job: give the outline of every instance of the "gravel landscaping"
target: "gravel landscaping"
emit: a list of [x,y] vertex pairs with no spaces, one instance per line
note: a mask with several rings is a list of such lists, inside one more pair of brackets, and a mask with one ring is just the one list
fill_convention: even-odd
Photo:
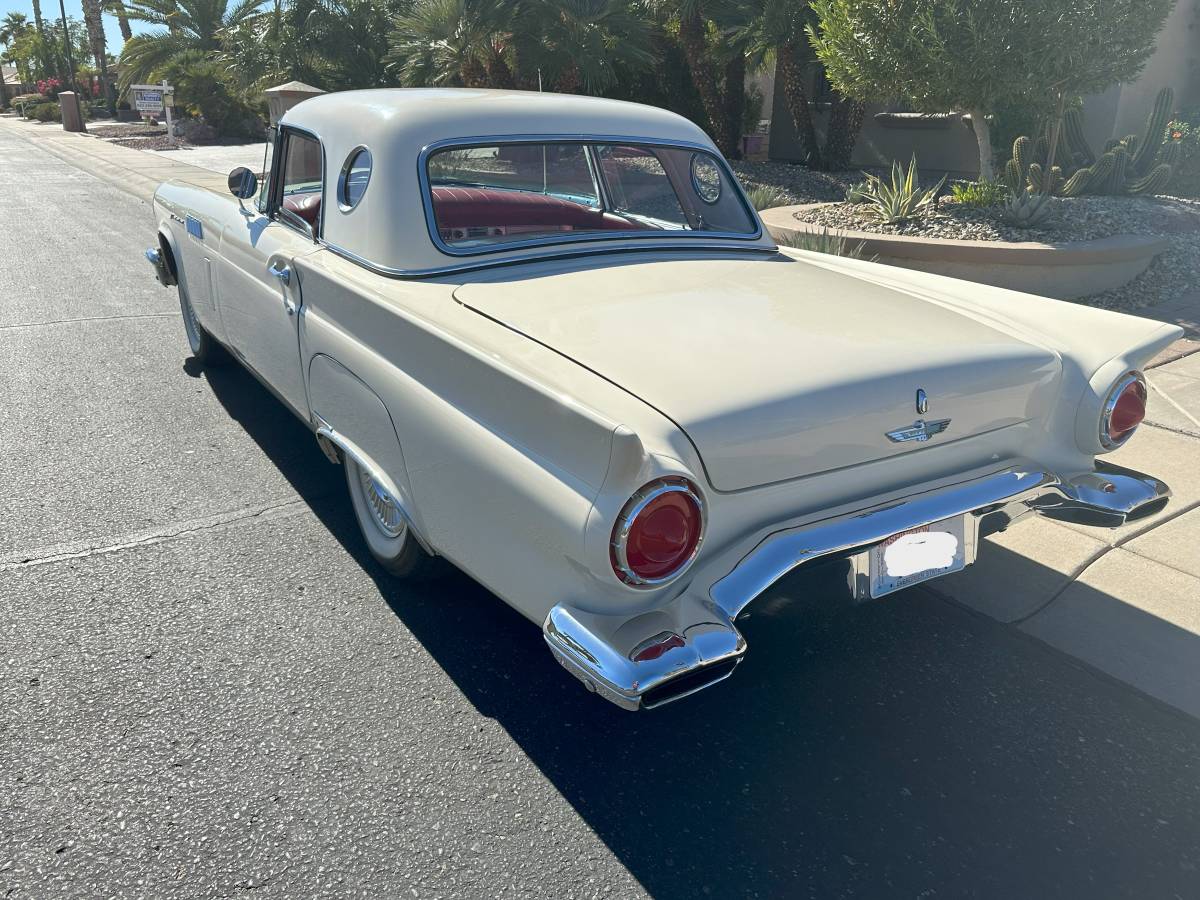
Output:
[[1017,229],[1003,223],[997,210],[965,207],[944,195],[934,216],[888,227],[872,220],[864,205],[842,203],[846,188],[864,179],[860,170],[831,173],[813,171],[802,166],[773,162],[736,162],[731,165],[745,188],[773,187],[786,196],[788,204],[828,203],[832,205],[803,212],[803,220],[837,231],[854,230],[887,234],[969,240],[1056,242],[1095,239],[1120,234],[1167,235],[1171,248],[1159,256],[1147,271],[1123,287],[1077,301],[1104,308],[1132,310],[1165,302],[1194,291],[1200,282],[1200,201],[1168,197],[1092,197],[1055,199],[1057,209],[1051,220],[1040,229]]
[[893,225],[880,224],[873,216],[869,205],[840,202],[797,213],[797,219],[834,229],[856,230],[884,234],[946,239],[1049,243],[1098,239],[1119,234],[1178,233],[1200,231],[1200,205],[1194,202],[1154,197],[1090,197],[1053,199],[1054,211],[1043,227],[1022,229],[1008,225],[1002,220],[1000,207],[983,208],[964,206],[947,196],[940,199],[936,213]]

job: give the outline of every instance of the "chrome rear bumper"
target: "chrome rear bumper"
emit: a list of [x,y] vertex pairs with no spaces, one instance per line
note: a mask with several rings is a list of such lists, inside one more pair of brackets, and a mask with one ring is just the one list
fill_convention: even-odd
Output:
[[551,610],[543,627],[544,636],[555,657],[590,689],[625,709],[651,708],[688,695],[728,677],[744,654],[747,645],[733,622],[746,606],[790,571],[823,558],[862,559],[869,548],[896,534],[964,514],[968,523],[968,563],[974,560],[974,537],[983,525],[992,532],[1032,513],[1075,523],[1111,527],[1154,513],[1165,505],[1171,492],[1163,482],[1134,471],[1098,461],[1095,471],[1065,477],[1039,470],[1014,468],[852,513],[767,535],[728,572],[705,591],[694,585],[667,605],[633,616],[598,615],[560,604]]

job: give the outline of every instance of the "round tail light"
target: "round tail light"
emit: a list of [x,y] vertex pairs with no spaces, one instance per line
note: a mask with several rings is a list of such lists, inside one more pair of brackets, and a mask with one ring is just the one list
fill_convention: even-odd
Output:
[[1121,378],[1114,386],[1107,397],[1102,414],[1099,432],[1101,443],[1106,449],[1114,449],[1126,441],[1145,417],[1147,397],[1147,387],[1140,372],[1130,372]]
[[614,571],[624,583],[634,586],[655,586],[671,580],[683,572],[693,561],[699,549],[705,524],[703,504],[696,489],[684,478],[663,478],[647,484],[634,494],[624,507],[613,530],[611,545],[611,560]]

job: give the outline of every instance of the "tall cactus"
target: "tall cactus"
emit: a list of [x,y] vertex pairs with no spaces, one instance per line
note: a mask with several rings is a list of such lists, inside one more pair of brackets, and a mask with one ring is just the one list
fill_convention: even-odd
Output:
[[[1173,90],[1169,87],[1165,87],[1158,93],[1147,123],[1145,137],[1139,152],[1134,155],[1133,166],[1135,171],[1144,175],[1153,168],[1159,151],[1162,146],[1166,128],[1173,106]],[[1131,147],[1130,152],[1134,152]]]
[[1157,95],[1142,135],[1133,134],[1106,142],[1103,153],[1097,158],[1084,138],[1082,118],[1077,109],[1065,113],[1063,131],[1068,152],[1078,166],[1064,179],[1058,167],[1047,173],[1041,164],[1029,159],[1046,159],[1045,141],[1041,138],[1036,144],[1022,136],[1014,142],[1013,157],[1006,169],[1006,179],[1014,191],[1054,192],[1062,196],[1144,194],[1160,192],[1167,185],[1181,150],[1177,142],[1163,142],[1173,102],[1173,90],[1166,86]]

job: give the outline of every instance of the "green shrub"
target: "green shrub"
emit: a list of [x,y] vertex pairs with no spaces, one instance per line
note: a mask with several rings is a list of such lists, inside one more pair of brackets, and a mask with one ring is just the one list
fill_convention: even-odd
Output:
[[789,196],[779,188],[767,185],[758,185],[746,190],[747,198],[756,211],[760,211],[789,204]]
[[175,85],[176,103],[186,115],[198,116],[219,135],[225,137],[261,137],[263,132],[261,119],[265,104],[260,98],[255,98],[234,83],[228,67],[222,63],[206,57],[198,51],[188,51],[178,55],[166,69],[167,79]]
[[1200,197],[1200,112],[1191,115],[1178,117],[1167,123],[1165,141],[1178,143],[1178,159],[1173,169],[1173,176],[1167,192],[1175,195],[1192,198]]
[[58,102],[45,102],[36,104],[26,108],[25,113],[27,118],[32,118],[42,122],[61,121],[61,110]]
[[866,203],[870,205],[872,213],[882,224],[898,224],[913,218],[925,215],[935,210],[937,197],[946,180],[945,174],[933,188],[922,190],[919,184],[915,154],[906,172],[896,160],[893,164],[890,181],[885,181],[877,175],[866,174],[866,184],[862,191]]
[[828,228],[824,228],[819,232],[789,232],[776,239],[778,244],[794,249],[823,253],[857,259],[864,259],[865,245],[864,241],[850,242],[842,233],[830,232]]
[[985,208],[995,206],[1005,202],[1012,193],[1004,183],[992,181],[977,181],[973,182],[961,181],[951,184],[950,188],[951,196],[955,201],[964,206],[978,208]]

